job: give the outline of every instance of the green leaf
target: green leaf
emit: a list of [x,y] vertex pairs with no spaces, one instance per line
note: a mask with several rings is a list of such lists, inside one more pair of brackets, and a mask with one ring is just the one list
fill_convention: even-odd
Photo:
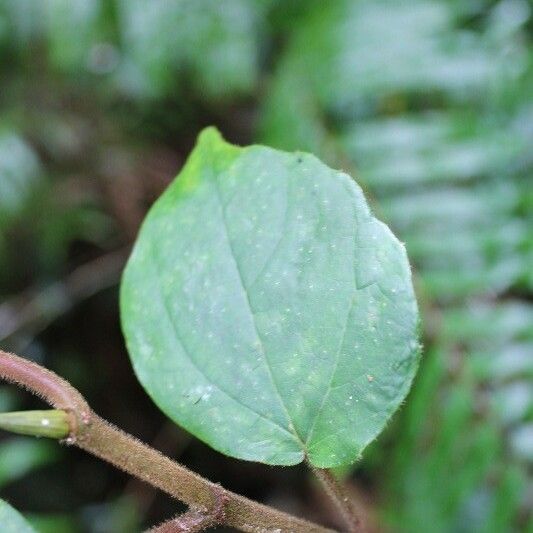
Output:
[[326,166],[310,154],[281,152],[263,146],[237,147],[226,143],[212,127],[201,134],[199,142],[179,176],[149,212],[124,274],[121,291],[121,310],[123,327],[135,372],[148,393],[168,416],[217,450],[234,457],[287,466],[307,459],[317,467],[329,467],[354,462],[368,443],[378,435],[406,395],[417,367],[418,353],[417,331],[418,314],[405,250],[385,225],[372,216],[360,189],[350,177]]
[[2,533],[35,533],[35,531],[25,520],[19,513],[4,501],[0,499],[0,521]]

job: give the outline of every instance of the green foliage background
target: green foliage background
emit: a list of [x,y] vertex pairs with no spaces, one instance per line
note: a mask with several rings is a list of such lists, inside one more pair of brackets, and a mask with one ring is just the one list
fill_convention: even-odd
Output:
[[[302,1],[264,0],[0,0],[0,344],[44,363],[73,381],[107,418],[151,441],[166,424],[132,378],[119,332],[116,294],[122,250],[129,245],[148,206],[177,172],[200,128],[215,123],[231,142],[261,142],[285,149],[305,149],[358,177],[377,215],[386,220],[405,243],[414,265],[423,318],[425,353],[418,378],[403,410],[349,475],[381,530],[416,532],[524,531],[532,528],[530,467],[533,460],[532,202],[533,70],[531,46],[532,6],[525,0]],[[0,443],[0,495],[32,517],[38,531],[135,531],[176,511],[172,504],[159,499],[147,506],[122,476],[75,452],[45,442],[3,437]],[[243,467],[249,479],[267,474],[253,466],[237,466],[175,432],[167,452],[207,475],[261,500],[281,500],[312,518],[313,506],[279,488],[305,484],[304,471],[268,473],[266,487],[240,481]],[[1,388],[0,407],[6,410],[34,405],[26,396]]]

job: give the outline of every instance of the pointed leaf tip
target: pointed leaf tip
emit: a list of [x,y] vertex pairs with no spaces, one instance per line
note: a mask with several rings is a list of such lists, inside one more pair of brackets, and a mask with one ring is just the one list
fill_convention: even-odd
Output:
[[198,136],[198,141],[197,139],[198,144],[212,144],[218,142],[225,142],[222,135],[218,129],[214,126],[208,126],[202,130]]

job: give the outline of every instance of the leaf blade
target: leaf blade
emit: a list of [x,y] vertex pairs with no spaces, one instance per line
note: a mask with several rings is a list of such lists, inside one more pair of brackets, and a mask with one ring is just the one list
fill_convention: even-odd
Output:
[[22,516],[22,515],[3,500],[0,498],[0,524],[2,524],[2,531],[5,533],[36,533],[34,529],[30,525]]
[[[406,294],[400,310],[407,316],[404,335],[394,330],[394,340],[400,341],[402,354],[395,350],[394,358],[405,357],[407,372],[394,371],[380,386],[376,373],[377,402],[382,412],[369,414],[380,421],[367,430],[367,442],[376,436],[405,395],[416,368],[417,353],[416,336],[417,311],[404,250],[386,227],[372,217],[361,191],[349,176],[330,169],[310,154],[291,154],[260,146],[240,148],[227,144],[214,129],[205,130],[183,171],[149,213],[124,274],[120,297],[123,327],[135,371],[148,393],[166,414],[218,450],[231,456],[274,464],[297,464],[306,456],[316,466],[331,466],[355,460],[365,444],[348,427],[340,444],[323,445],[331,416],[335,415],[341,427],[347,426],[347,408],[331,390],[337,372],[356,368],[353,346],[342,348],[347,333],[353,336],[355,316],[362,323],[364,312],[381,325],[376,304],[396,300],[386,282],[383,287],[373,279],[377,273],[389,276]],[[389,259],[389,273],[378,270],[381,259]],[[379,355],[388,341],[383,337],[374,351]],[[376,254],[373,269],[369,269],[368,254]],[[371,246],[378,237],[383,240],[384,246]]]

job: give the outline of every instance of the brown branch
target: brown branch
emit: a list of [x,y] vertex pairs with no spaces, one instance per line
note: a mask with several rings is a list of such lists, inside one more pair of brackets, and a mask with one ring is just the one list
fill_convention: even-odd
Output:
[[[191,435],[183,431],[169,419],[167,419],[158,433],[153,440],[149,443],[150,447],[158,449],[165,455],[173,455],[174,460],[178,460],[192,439]],[[157,493],[157,489],[133,476],[127,483],[124,489],[124,493],[130,496],[135,500],[138,512],[142,514],[146,514],[155,500]]]
[[225,500],[223,524],[250,533],[277,531],[281,533],[331,533],[331,530],[258,503],[229,491],[191,471],[107,422],[93,412],[79,392],[66,381],[50,371],[20,357],[0,351],[0,378],[21,386],[36,394],[56,408],[62,409],[71,414],[70,436],[67,440],[88,452],[141,479],[195,509],[215,516],[221,498]]
[[179,516],[165,522],[149,530],[147,533],[196,533],[223,523],[225,519],[225,507],[227,503],[227,498],[223,490],[219,487],[214,495],[216,504],[211,513],[196,509],[191,509],[187,512]]

